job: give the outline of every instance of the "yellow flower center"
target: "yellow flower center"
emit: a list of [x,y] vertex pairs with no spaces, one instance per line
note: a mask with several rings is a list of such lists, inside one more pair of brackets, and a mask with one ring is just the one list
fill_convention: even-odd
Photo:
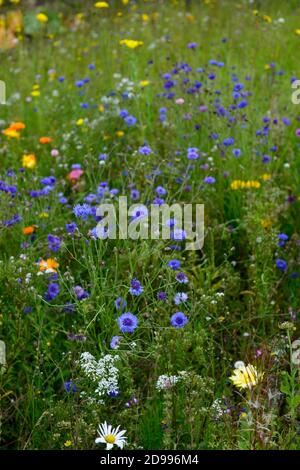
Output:
[[116,440],[115,436],[111,434],[108,435],[104,437],[106,442],[110,444],[114,444]]

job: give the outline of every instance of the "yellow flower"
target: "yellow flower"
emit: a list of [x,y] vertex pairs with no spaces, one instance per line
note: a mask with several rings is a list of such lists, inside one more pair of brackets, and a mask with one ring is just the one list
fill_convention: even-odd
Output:
[[26,168],[33,169],[36,165],[37,163],[36,158],[34,154],[24,154],[22,158],[22,165]]
[[39,214],[39,218],[49,218],[49,213],[47,212],[42,212]]
[[82,126],[84,123],[84,119],[83,118],[79,118],[76,122],[77,127],[78,126]]
[[95,7],[100,9],[103,8],[108,8],[109,6],[110,5],[106,2],[101,1],[97,2],[94,5]]
[[295,32],[296,35],[300,36],[300,29],[296,29]]
[[2,133],[6,136],[12,138],[18,138],[19,140],[20,136],[20,133],[14,129],[8,128],[2,131]]
[[38,90],[33,90],[31,93],[32,96],[35,97],[39,97],[40,95],[40,91]]
[[272,67],[268,64],[265,64],[264,69],[266,70],[270,70],[271,68]]
[[146,23],[150,20],[150,19],[149,15],[144,13],[143,15],[142,13],[142,21]]
[[129,0],[122,0],[123,5],[125,5],[126,6],[129,2]]
[[124,45],[131,49],[134,49],[144,44],[142,43],[144,42],[140,41],[131,39],[122,39],[124,40],[120,40],[120,45]]
[[41,23],[47,23],[48,21],[48,16],[46,14],[42,13],[38,13],[36,16],[36,19]]
[[190,22],[192,23],[195,22],[195,18],[191,13],[187,13],[186,15],[186,19]]
[[267,181],[271,179],[271,175],[267,173],[264,173],[261,177],[262,180]]
[[262,219],[261,222],[261,226],[266,229],[271,227],[272,223],[270,219]]
[[256,188],[256,189],[260,188],[261,184],[259,181],[252,180],[248,181],[234,180],[231,184],[230,186],[232,190],[242,189],[246,188],[247,189]]
[[263,373],[257,371],[256,367],[250,364],[246,366],[244,364],[237,367],[239,368],[234,369],[233,374],[230,379],[235,386],[239,389],[247,389],[245,388],[251,389],[257,385],[261,381],[263,377]]
[[123,137],[125,133],[123,132],[125,131],[117,131],[116,134],[117,137]]
[[263,17],[262,17],[264,21],[269,22],[267,23],[272,23],[272,18],[271,17],[267,15],[263,15]]
[[99,112],[103,113],[105,110],[104,106],[102,104],[98,106],[98,108]]
[[146,80],[141,80],[143,81],[139,81],[141,82],[139,83],[141,87],[147,87],[145,86],[149,85],[150,81]]
[[72,441],[71,440],[67,440],[66,442],[65,440],[64,446],[66,447],[70,447],[72,445]]

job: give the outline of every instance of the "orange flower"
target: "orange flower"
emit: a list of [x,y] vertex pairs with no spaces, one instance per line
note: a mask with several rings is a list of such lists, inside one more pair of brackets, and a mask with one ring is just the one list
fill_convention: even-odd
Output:
[[34,154],[24,154],[22,159],[22,163],[24,167],[31,169],[32,169],[36,166],[37,162],[36,158]]
[[35,232],[36,227],[34,226],[27,226],[29,227],[24,227],[23,230],[24,235],[30,235]]
[[40,143],[43,144],[47,144],[51,142],[52,140],[52,138],[48,137],[41,137],[39,140]]
[[22,122],[14,122],[8,127],[12,130],[18,131],[22,130],[26,127],[24,123]]
[[46,259],[48,260],[44,260],[42,259],[39,263],[40,271],[52,272],[56,272],[56,269],[59,265],[54,259],[50,258]]

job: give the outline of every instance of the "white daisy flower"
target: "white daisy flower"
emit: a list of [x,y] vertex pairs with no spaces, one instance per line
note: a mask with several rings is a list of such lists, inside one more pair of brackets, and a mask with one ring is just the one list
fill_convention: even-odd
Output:
[[114,429],[111,424],[107,425],[106,421],[100,425],[99,425],[98,429],[99,433],[99,437],[94,440],[96,444],[102,443],[106,444],[106,450],[111,450],[113,447],[115,445],[122,449],[126,443],[126,437],[124,437],[126,430],[119,431],[120,426]]

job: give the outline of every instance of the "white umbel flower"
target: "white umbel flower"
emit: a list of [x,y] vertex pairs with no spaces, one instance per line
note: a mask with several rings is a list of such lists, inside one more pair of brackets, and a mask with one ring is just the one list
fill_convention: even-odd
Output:
[[127,438],[123,436],[127,432],[124,430],[119,431],[120,426],[114,429],[111,425],[106,423],[106,421],[99,425],[98,429],[99,433],[99,437],[95,439],[95,443],[97,444],[101,443],[106,444],[106,450],[111,450],[113,447],[115,445],[122,449],[126,443]]

